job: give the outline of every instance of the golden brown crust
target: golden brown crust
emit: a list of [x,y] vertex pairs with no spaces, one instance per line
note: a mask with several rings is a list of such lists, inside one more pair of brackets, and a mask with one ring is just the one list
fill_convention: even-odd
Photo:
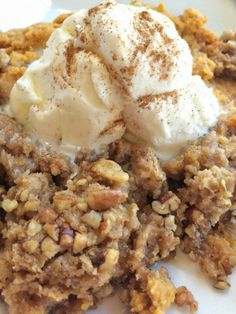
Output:
[[125,292],[123,297],[125,302],[129,304],[132,313],[149,314],[164,314],[170,305],[174,303],[176,290],[174,286],[171,282],[164,268],[155,271],[151,271],[148,269],[142,268],[137,271],[136,277],[131,279],[126,291]]
[[[0,277],[0,283],[5,301],[9,304],[10,313],[44,313],[50,309],[57,311],[71,311],[74,307],[78,311],[83,311],[97,303],[97,301],[112,293],[112,280],[125,281],[128,274],[134,278],[138,271],[145,287],[147,281],[147,292],[153,301],[153,309],[158,308],[163,312],[174,299],[175,288],[163,271],[156,272],[154,277],[150,275],[148,281],[146,271],[142,273],[143,264],[149,265],[168,256],[170,252],[174,251],[180,240],[175,234],[176,228],[174,215],[181,201],[171,192],[166,191],[166,178],[153,152],[148,149],[137,150],[132,147],[132,159],[130,167],[136,169],[133,176],[130,171],[126,172],[114,161],[102,158],[92,161],[80,160],[78,169],[73,178],[69,178],[71,163],[54,153],[44,153],[38,149],[16,123],[6,116],[0,114],[1,142],[1,149],[8,154],[13,162],[6,165],[3,158],[0,158],[1,169],[9,175],[1,176],[4,187],[1,191],[1,212],[5,214],[1,227],[1,237],[2,243],[0,261],[5,274]],[[146,193],[146,206],[148,197],[155,197],[157,203],[142,209],[141,215],[139,216],[140,209],[135,202],[135,196],[143,189]],[[160,296],[155,294],[152,287],[160,287]],[[150,173],[152,181],[147,180],[147,169]],[[130,175],[139,179],[131,183]],[[29,161],[33,164],[35,168],[28,168]],[[14,165],[19,162],[20,157],[21,169]],[[159,285],[158,276],[163,284]],[[135,194],[129,189],[136,189]]]
[[51,34],[55,29],[59,27],[66,17],[68,17],[68,14],[64,14],[55,19],[52,23],[40,23],[27,27],[23,29],[14,29],[7,32],[0,32],[0,51],[4,52],[8,56],[8,60],[3,67],[1,62],[2,58],[1,55],[4,53],[0,53],[0,104],[7,103],[12,87],[16,81],[18,79],[22,76],[28,64],[39,58],[40,54],[40,50],[45,48],[47,41]]
[[179,306],[183,307],[184,306],[189,306],[190,312],[190,313],[194,313],[196,312],[198,308],[198,304],[196,300],[194,299],[192,293],[185,287],[184,286],[177,288],[177,290],[175,296],[175,303]]
[[[232,61],[235,52],[231,47],[234,34],[226,34],[220,39],[203,27],[207,19],[191,8],[179,17],[170,16],[161,4],[155,9],[171,17],[181,35],[190,45],[194,58],[194,73],[200,75],[206,80],[210,80],[222,102],[231,103],[232,115],[223,117],[214,130],[185,149],[176,160],[160,164],[152,149],[130,144],[123,140],[113,144],[99,156],[90,151],[78,153],[76,166],[65,156],[38,148],[15,122],[7,116],[0,115],[0,194],[1,202],[0,237],[1,241],[0,262],[0,288],[12,314],[28,313],[43,314],[50,310],[54,313],[82,313],[113,292],[113,283],[121,282],[127,287],[124,298],[133,313],[163,314],[173,302],[180,306],[189,306],[192,312],[197,311],[197,304],[190,292],[185,287],[175,288],[165,270],[151,271],[147,267],[172,255],[178,245],[191,257],[214,282],[216,288],[225,290],[228,286],[227,278],[236,264],[235,204],[236,196],[235,189],[236,153],[235,82],[229,79],[212,79],[219,74],[234,76],[235,67]],[[27,65],[39,57],[38,51],[44,47],[49,36],[63,21],[68,15],[59,16],[53,23],[40,23],[21,30],[14,30],[0,34],[0,103],[7,102],[12,85],[24,72]]]

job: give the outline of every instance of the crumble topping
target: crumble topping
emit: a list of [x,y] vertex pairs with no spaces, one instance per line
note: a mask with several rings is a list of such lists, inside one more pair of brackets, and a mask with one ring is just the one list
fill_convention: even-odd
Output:
[[44,48],[49,37],[55,29],[59,27],[68,15],[68,14],[59,16],[53,23],[40,23],[27,27],[23,29],[14,29],[7,32],[0,32],[0,104],[4,104],[8,102],[10,92],[16,80],[20,78],[23,74],[28,64],[40,57],[40,50]]
[[2,71],[8,66],[10,59],[10,58],[5,50],[6,49],[0,49],[0,70]]
[[[171,17],[182,37],[188,41],[194,57],[194,72],[211,81],[224,102],[231,105],[232,111],[230,115],[222,117],[215,129],[190,145],[173,161],[160,163],[151,148],[141,148],[122,140],[112,144],[99,155],[92,151],[80,151],[77,155],[77,171],[67,157],[48,151],[43,151],[33,143],[28,135],[23,132],[21,127],[10,118],[0,114],[0,197],[1,201],[0,237],[1,241],[0,260],[0,287],[4,301],[8,304],[10,314],[33,313],[82,313],[113,293],[117,282],[124,284],[125,290],[122,299],[134,313],[163,314],[174,302],[180,306],[188,306],[191,312],[197,311],[197,303],[186,287],[175,287],[165,270],[149,270],[147,267],[158,261],[174,255],[178,246],[194,261],[198,263],[217,289],[223,290],[230,287],[227,279],[236,263],[236,244],[235,180],[236,158],[235,77],[235,31],[225,32],[220,39],[204,28],[205,18],[192,8],[179,17]],[[0,33],[0,102],[6,103],[13,83],[24,73],[26,65],[36,59],[52,31],[61,24],[65,17],[61,16],[52,23],[35,25],[25,29]],[[169,15],[162,5],[156,9]],[[145,98],[142,102],[145,107]]]

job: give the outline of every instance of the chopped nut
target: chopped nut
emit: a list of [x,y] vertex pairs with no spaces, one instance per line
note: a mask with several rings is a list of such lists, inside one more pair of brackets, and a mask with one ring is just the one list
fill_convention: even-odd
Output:
[[178,208],[181,202],[180,200],[174,193],[170,192],[167,195],[168,198],[167,199],[165,202],[166,206],[168,206],[170,209],[170,211],[176,211]]
[[79,179],[76,183],[77,186],[82,186],[86,185],[87,181],[84,177],[83,179]]
[[25,229],[24,231],[23,226],[18,224],[14,223],[11,228],[7,231],[7,237],[12,241],[16,241],[25,239]]
[[101,219],[101,215],[95,211],[93,210],[92,210],[88,213],[87,213],[81,217],[81,221],[85,223],[95,229],[98,229],[100,225]]
[[40,213],[39,219],[41,223],[46,223],[55,221],[55,219],[56,219],[58,215],[57,214],[53,209],[49,208],[48,209],[42,210]]
[[34,236],[39,233],[42,229],[42,228],[41,224],[34,220],[31,220],[28,226],[27,231],[27,235],[30,236]]
[[27,190],[23,190],[20,195],[20,201],[22,202],[26,202],[28,199],[29,195],[29,191]]
[[128,209],[128,213],[130,218],[129,224],[131,229],[132,228],[133,230],[137,230],[139,228],[140,224],[139,219],[138,221],[137,213],[139,209],[136,203],[132,203],[132,205],[131,203]]
[[86,201],[84,201],[86,200],[82,198],[78,198],[77,204],[77,208],[81,211],[87,211],[88,207],[88,205]]
[[96,162],[92,169],[98,175],[106,179],[112,183],[115,184],[121,184],[126,183],[129,179],[129,175],[125,172],[122,169],[118,164],[111,160],[101,159],[100,160]]
[[24,206],[24,211],[27,212],[33,212],[37,211],[40,205],[40,201],[38,200],[34,200],[30,201],[27,201]]
[[61,246],[68,249],[68,248],[72,247],[73,243],[73,237],[67,234],[65,234],[61,236],[60,243]]
[[39,242],[35,240],[29,240],[23,243],[23,247],[26,252],[30,254],[32,254],[36,252],[39,246]]
[[168,193],[161,198],[161,202],[159,201],[153,201],[152,204],[152,209],[156,212],[161,215],[165,215],[177,210],[181,202],[179,198],[173,193]]
[[87,233],[88,231],[88,230],[87,226],[86,226],[82,224],[78,226],[78,231],[81,233]]
[[88,204],[91,209],[100,210],[105,210],[107,209],[116,207],[117,205],[121,204],[126,200],[127,196],[126,194],[121,191],[117,190],[105,189],[101,190],[92,190],[88,192],[87,200]]
[[220,290],[224,290],[230,287],[230,284],[228,282],[224,281],[218,281],[220,282],[216,282],[214,285],[215,288]]
[[72,180],[68,180],[66,184],[67,188],[71,191],[75,191],[76,189],[76,187],[73,181]]
[[49,222],[51,223],[46,223],[43,228],[44,230],[53,240],[58,241],[59,237],[59,229],[57,223],[53,222]]
[[43,240],[43,241],[41,245],[41,249],[43,253],[46,257],[50,259],[51,258],[55,256],[60,250],[60,246],[55,243],[51,238],[47,237]]
[[65,248],[69,248],[72,247],[74,238],[73,240],[74,233],[72,229],[71,230],[69,226],[64,226],[61,233],[60,241],[60,245]]
[[73,248],[73,252],[76,254],[80,253],[84,248],[86,248],[88,240],[86,235],[78,233],[77,232],[74,239]]
[[69,208],[73,207],[76,203],[76,199],[73,194],[57,193],[56,193],[53,200],[55,205],[59,211],[60,212],[64,211]]
[[157,201],[153,201],[152,204],[152,209],[157,213],[160,215],[166,215],[170,213],[170,210],[168,206],[164,206],[166,205],[161,203],[162,202]]
[[87,255],[83,254],[80,256],[80,260],[82,263],[82,267],[86,272],[95,274],[97,273],[93,266],[91,261],[89,257]]
[[100,225],[99,232],[100,230],[100,235],[101,237],[105,237],[112,229],[114,223],[114,219],[111,218],[110,215],[111,217],[110,213],[105,212],[103,216],[103,220]]
[[165,227],[167,230],[176,231],[177,227],[177,225],[175,223],[175,216],[171,215],[168,215],[165,219]]
[[57,176],[61,174],[61,170],[59,166],[59,164],[55,163],[52,162],[50,165],[50,169],[51,173],[53,176]]
[[17,208],[18,204],[19,203],[15,200],[6,199],[4,200],[3,200],[1,205],[3,209],[7,212],[11,212],[15,210]]
[[115,249],[108,249],[108,251],[105,257],[105,262],[100,266],[99,271],[107,271],[111,269],[117,264],[119,257],[119,251]]

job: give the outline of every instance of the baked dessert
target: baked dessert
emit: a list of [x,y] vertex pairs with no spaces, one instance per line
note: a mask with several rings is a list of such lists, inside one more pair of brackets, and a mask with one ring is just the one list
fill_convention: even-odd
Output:
[[[0,115],[1,222],[0,287],[4,301],[8,304],[9,313],[83,313],[111,294],[118,283],[124,287],[122,299],[130,308],[131,312],[145,314],[163,314],[173,302],[180,306],[189,306],[191,312],[197,311],[197,303],[187,287],[175,287],[164,268],[152,271],[148,268],[158,261],[173,257],[177,248],[181,248],[193,261],[198,263],[216,288],[224,290],[229,287],[227,279],[236,263],[235,160],[236,105],[235,78],[235,32],[225,32],[220,38],[204,28],[206,18],[191,8],[178,17],[170,16],[163,6],[144,8],[139,1],[132,2],[135,7],[124,6],[108,1],[88,11],[81,12],[77,15],[59,17],[52,23],[34,25],[26,29],[0,33],[0,99],[2,104],[7,104],[14,82],[25,74],[14,86],[11,96],[12,111],[16,120],[4,114]],[[156,81],[142,81],[142,92],[137,68],[121,66],[120,51],[113,52],[112,37],[99,37],[104,47],[110,46],[112,55],[110,67],[102,65],[103,50],[90,42],[91,34],[87,28],[102,29],[108,33],[114,26],[122,40],[122,33],[109,14],[110,9],[117,13],[120,9],[129,16],[128,23],[137,13],[141,24],[135,24],[135,32],[139,32],[145,46],[138,50],[143,73],[149,57],[146,53],[150,42],[145,40],[161,35],[170,51],[153,56],[156,74],[164,75],[164,82],[156,87]],[[179,105],[179,99],[187,107],[182,88],[191,100],[195,128],[187,142],[184,130],[178,133],[178,147],[173,149],[173,143],[166,140],[168,128],[163,133],[162,143],[146,126],[149,122],[157,128],[164,125],[157,113],[152,120],[145,109],[164,100],[164,106]],[[92,116],[92,120],[80,121],[75,138],[74,128],[68,132],[71,120],[67,116],[71,107],[76,120],[80,117],[69,95],[76,89],[73,95],[82,108],[85,95],[94,96],[91,101],[86,99],[87,106],[98,102],[94,95],[98,93],[102,101],[93,111],[84,107],[83,112],[85,118]],[[107,67],[117,82],[129,90],[129,98],[125,98],[129,111],[123,114],[120,104],[113,94],[120,97],[111,79],[107,79]],[[58,80],[47,93],[40,84],[47,77],[47,84],[51,87],[49,73],[64,79],[63,84]],[[40,56],[40,52],[51,34],[57,27],[61,29],[51,37],[46,51],[40,61],[27,69],[27,65]],[[176,67],[186,79],[185,86],[179,86],[179,80],[175,78]],[[191,57],[187,46],[180,36],[188,42],[193,56],[193,73],[202,77],[192,78]],[[201,112],[204,118],[206,107],[212,115],[202,123],[196,112]],[[71,43],[74,39],[74,24],[80,41],[75,48]],[[160,12],[172,20],[178,31],[178,36],[169,20],[154,12]],[[136,46],[132,43],[125,51],[125,56],[130,55]],[[59,101],[61,97],[69,106],[64,112]],[[137,100],[146,123],[137,115]],[[214,89],[215,96],[202,80]],[[104,103],[112,113],[104,112]],[[101,118],[101,124],[97,121],[94,112]],[[68,151],[72,151],[74,158],[68,157]],[[86,87],[92,85],[96,87],[94,91]],[[57,97],[63,85],[64,93]],[[110,102],[115,104],[115,109],[109,107]],[[218,101],[223,111],[218,112]],[[81,67],[75,67],[75,58]],[[153,46],[155,51],[160,51],[160,47]],[[81,54],[89,49],[88,56]],[[57,105],[57,109],[52,105],[52,99]],[[171,156],[171,160],[165,160],[165,156]],[[89,85],[85,80],[92,77]],[[166,113],[165,120],[172,116]],[[134,124],[139,126],[132,132]],[[168,74],[163,71],[168,66]],[[70,44],[64,48],[68,39]],[[65,63],[67,73],[62,67]],[[77,146],[83,147],[75,152]],[[52,147],[45,145],[46,140]],[[175,121],[170,119],[172,127]],[[184,114],[183,123],[187,121]],[[36,99],[40,96],[43,102]]]

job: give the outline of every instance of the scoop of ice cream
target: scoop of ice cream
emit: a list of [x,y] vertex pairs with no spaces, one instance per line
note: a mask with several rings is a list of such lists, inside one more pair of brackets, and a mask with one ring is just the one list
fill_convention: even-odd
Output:
[[154,147],[158,156],[162,159],[167,159],[175,156],[188,142],[201,136],[207,132],[210,126],[215,124],[219,115],[219,106],[217,98],[214,95],[212,90],[208,88],[199,76],[193,76],[189,83],[186,87],[175,91],[158,95],[141,97],[137,102],[130,102],[125,111],[125,119],[128,132],[128,136],[131,140],[142,141]]
[[[213,94],[199,78],[192,78],[192,57],[188,45],[178,34],[171,20],[157,12],[141,7],[119,4],[114,1],[107,1],[89,10],[82,10],[66,19],[61,28],[53,33],[41,58],[30,65],[22,78],[17,81],[11,93],[10,106],[14,117],[25,126],[26,130],[40,139],[56,146],[65,151],[69,149],[75,150],[81,147],[95,148],[115,141],[124,135],[126,126],[130,134],[135,134],[139,141],[144,141],[157,149],[159,156],[170,156],[189,141],[203,134],[215,123],[218,112],[218,104]],[[191,128],[187,127],[191,121]]]
[[192,58],[190,50],[187,44],[178,34],[172,21],[165,16],[153,10],[148,10],[142,7],[137,7],[120,4],[116,4],[113,0],[102,4],[88,11],[86,18],[83,18],[76,26],[77,36],[77,45],[87,49],[91,49],[100,55],[110,70],[114,78],[119,81],[128,93],[134,98],[150,94],[159,94],[165,92],[169,92],[182,87],[188,83],[192,73]]
[[12,90],[10,103],[12,112],[19,122],[25,125],[26,129],[35,136],[55,146],[59,146],[64,150],[73,150],[73,146],[92,147],[97,147],[103,144],[108,144],[122,137],[125,130],[121,115],[121,111],[119,95],[113,85],[111,77],[106,67],[98,55],[86,50],[74,47],[74,38],[62,28],[55,31],[48,43],[48,47],[44,52],[43,56],[37,61],[31,64],[22,78],[18,80]]

